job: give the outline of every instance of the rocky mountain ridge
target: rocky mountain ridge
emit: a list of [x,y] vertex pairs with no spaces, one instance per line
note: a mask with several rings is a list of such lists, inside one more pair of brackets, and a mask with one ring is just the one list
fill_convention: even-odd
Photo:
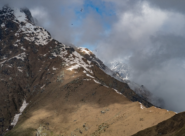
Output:
[[[92,135],[96,136],[104,133],[107,129],[113,131],[109,134],[115,134],[115,131],[121,131],[118,133],[123,133],[120,128],[115,129],[119,122],[124,124],[126,128],[128,122],[133,122],[129,127],[135,125],[134,122],[152,110],[150,116],[159,117],[145,124],[138,122],[138,128],[134,130],[128,129],[124,130],[125,135],[130,135],[135,133],[144,128],[154,125],[159,122],[172,116],[174,113],[167,114],[167,111],[153,107],[153,105],[138,95],[125,83],[117,79],[120,77],[111,76],[107,73],[112,72],[91,52],[87,49],[70,47],[63,44],[52,38],[49,32],[41,27],[36,26],[28,9],[14,9],[7,6],[4,6],[0,13],[0,89],[0,135],[13,136],[36,135]],[[137,116],[129,116],[134,113]],[[161,112],[160,117],[157,112]],[[88,124],[82,125],[83,122]]]

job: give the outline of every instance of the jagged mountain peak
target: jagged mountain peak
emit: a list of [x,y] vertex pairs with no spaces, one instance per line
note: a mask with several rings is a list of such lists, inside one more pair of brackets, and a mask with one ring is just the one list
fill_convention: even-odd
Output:
[[[1,29],[0,34],[0,38],[1,38],[5,35],[12,32],[14,30],[16,38],[20,36],[20,34],[23,34],[23,36],[21,39],[23,38],[30,41],[31,42],[33,42],[38,45],[45,45],[52,40],[50,33],[41,27],[37,26],[33,23],[33,18],[31,15],[30,11],[26,8],[19,9],[13,8],[12,9],[7,6],[4,6],[0,12],[0,17],[1,15],[0,22]],[[3,28],[7,28],[6,29],[4,32],[4,35],[2,30]],[[16,46],[18,46],[16,41],[13,45]]]
[[14,14],[14,10],[7,6],[3,6],[1,10],[0,8],[0,24],[4,23],[5,21],[12,20],[15,18]]
[[3,9],[0,9],[0,12],[1,20],[3,19],[4,21],[11,20],[15,20],[21,22],[29,22],[34,24],[34,20],[31,13],[28,8],[13,8],[7,5],[6,5],[1,8]]

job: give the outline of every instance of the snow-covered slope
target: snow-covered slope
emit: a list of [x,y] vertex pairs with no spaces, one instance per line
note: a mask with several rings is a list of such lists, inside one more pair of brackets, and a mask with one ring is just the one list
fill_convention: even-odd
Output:
[[[1,25],[0,25],[3,29],[5,26],[5,24],[3,23],[6,23],[6,28],[8,25],[11,29],[11,27],[18,28],[18,29],[15,34],[16,37],[19,38],[20,34],[24,34],[24,39],[29,40],[27,41],[33,42],[37,45],[41,45],[43,46],[50,42],[52,39],[50,34],[44,29],[42,27],[36,26],[35,25],[31,16],[28,15],[32,13],[30,13],[29,10],[25,9],[20,9],[12,8],[12,9],[7,6],[5,6],[1,12],[0,16],[2,20],[0,22]],[[18,41],[17,40],[14,44],[14,46],[19,46],[18,43]],[[14,24],[9,21],[12,21],[18,25],[16,25]],[[7,21],[5,22],[3,21]]]
[[103,71],[107,74],[122,82],[124,82],[123,78],[122,77],[119,73],[112,70],[108,67],[98,58],[96,56],[93,52],[88,49],[83,47],[80,47],[76,49],[83,54],[84,54],[84,57],[93,62]]

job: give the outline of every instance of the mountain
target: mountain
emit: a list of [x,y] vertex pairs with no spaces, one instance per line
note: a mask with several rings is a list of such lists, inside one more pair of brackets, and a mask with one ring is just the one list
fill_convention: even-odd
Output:
[[133,135],[134,136],[156,136],[160,135],[167,136],[184,136],[185,134],[185,112],[184,112],[177,114],[173,116],[173,117],[158,124],[157,125],[150,128],[148,128]]
[[175,115],[175,112],[169,112],[164,109],[156,108],[148,101],[137,94],[129,87],[127,83],[121,81],[120,76],[115,74],[99,59],[90,51],[85,48],[80,48],[68,46],[52,38],[49,32],[43,28],[36,25],[33,17],[28,9],[18,9],[5,6],[0,10],[0,99],[0,136],[40,136],[85,135],[89,136],[118,135],[132,135],[143,129],[153,126]]

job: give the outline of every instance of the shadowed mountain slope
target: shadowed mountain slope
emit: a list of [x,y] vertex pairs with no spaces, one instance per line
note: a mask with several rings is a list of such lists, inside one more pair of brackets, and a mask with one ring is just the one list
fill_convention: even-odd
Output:
[[134,136],[159,136],[157,135],[166,136],[185,136],[185,112],[177,114],[176,115],[169,119],[158,124],[157,125],[150,128],[148,128],[133,135]]

